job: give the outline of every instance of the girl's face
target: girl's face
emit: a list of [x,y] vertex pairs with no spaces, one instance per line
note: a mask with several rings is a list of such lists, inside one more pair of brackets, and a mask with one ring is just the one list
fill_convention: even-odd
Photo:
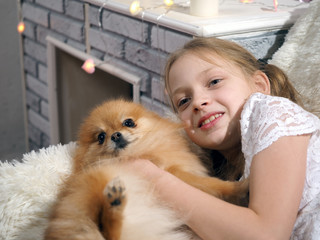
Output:
[[246,100],[252,93],[258,91],[253,77],[245,77],[240,68],[235,65],[228,62],[219,56],[211,54],[210,59],[212,63],[206,61],[190,53],[181,57],[173,64],[169,73],[169,87],[171,98],[180,118],[185,124],[187,133],[191,140],[202,147],[223,151],[227,151],[239,146],[240,140],[240,119],[241,111]]

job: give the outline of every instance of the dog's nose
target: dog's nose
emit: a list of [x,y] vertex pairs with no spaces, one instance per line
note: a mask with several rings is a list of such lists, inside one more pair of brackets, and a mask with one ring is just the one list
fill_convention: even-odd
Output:
[[112,141],[116,143],[120,141],[122,138],[122,134],[120,132],[116,132],[112,134],[111,139]]
[[120,132],[116,132],[111,135],[111,139],[115,144],[115,148],[116,150],[123,149],[128,145],[128,141],[126,141],[126,140]]

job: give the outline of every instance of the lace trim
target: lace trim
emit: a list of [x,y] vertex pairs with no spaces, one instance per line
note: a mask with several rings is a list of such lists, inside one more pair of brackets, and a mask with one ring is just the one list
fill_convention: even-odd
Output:
[[[299,106],[285,98],[273,97],[259,93],[254,93],[249,99],[245,105],[241,117],[242,148],[246,161],[245,176],[248,176],[252,158],[255,155],[259,152],[268,147],[276,140],[283,136],[288,136],[305,134],[314,132],[320,128],[319,123],[319,119],[315,116],[307,112]],[[314,124],[318,121],[318,125]]]

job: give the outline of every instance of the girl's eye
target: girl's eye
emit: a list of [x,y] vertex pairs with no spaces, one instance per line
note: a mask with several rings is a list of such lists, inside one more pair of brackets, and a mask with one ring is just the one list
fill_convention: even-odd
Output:
[[122,125],[126,127],[133,128],[136,126],[135,121],[134,123],[133,119],[127,119],[123,121]]
[[183,98],[185,99],[181,99],[178,103],[178,108],[186,104],[190,99],[188,98]]
[[106,134],[105,132],[101,132],[98,136],[98,140],[100,146],[101,145],[103,144],[105,140]]
[[215,80],[211,80],[209,83],[210,87],[212,85],[214,85],[218,84],[221,80],[222,79],[213,79]]

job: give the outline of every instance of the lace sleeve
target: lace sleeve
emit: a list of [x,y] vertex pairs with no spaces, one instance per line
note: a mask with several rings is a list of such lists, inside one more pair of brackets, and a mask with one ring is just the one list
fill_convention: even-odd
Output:
[[316,130],[313,119],[315,116],[309,113],[294,103],[285,98],[271,96],[258,93],[254,93],[248,100],[243,109],[241,117],[242,150],[246,160],[246,165],[245,176],[248,175],[248,169],[247,165],[251,166],[252,157],[256,154],[269,146],[280,137],[285,136],[299,135],[303,134],[310,133]]

